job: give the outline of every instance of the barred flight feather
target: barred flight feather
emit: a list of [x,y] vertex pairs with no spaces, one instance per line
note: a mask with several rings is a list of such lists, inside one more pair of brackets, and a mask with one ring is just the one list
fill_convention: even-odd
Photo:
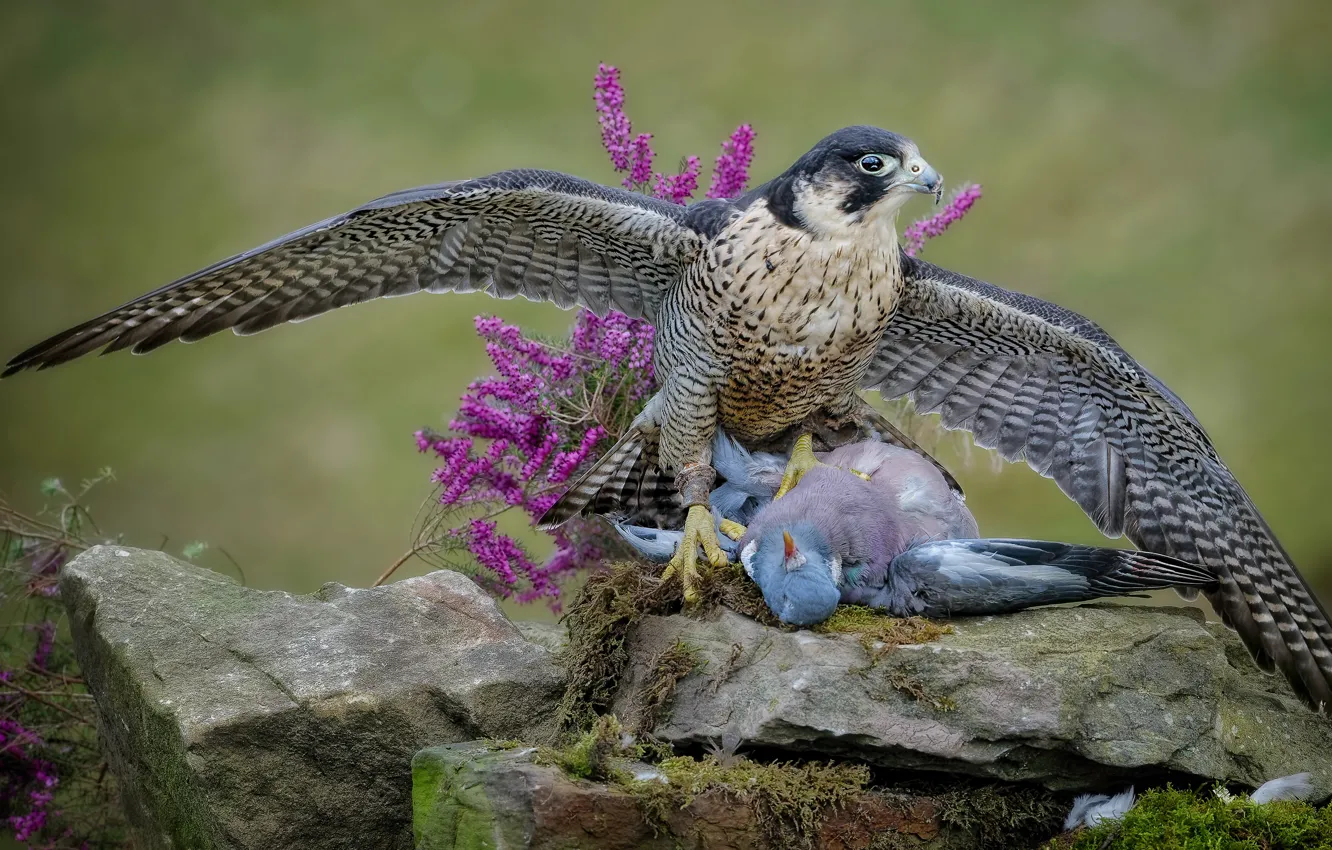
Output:
[[[1310,704],[1326,711],[1332,700],[1332,630],[1326,612],[1186,406],[1168,388],[1129,357],[1104,331],[1080,315],[904,256],[905,289],[899,310],[863,385],[891,396],[908,395],[924,406],[940,409],[945,427],[973,429],[977,443],[1049,476],[1109,535],[1125,534],[1146,553],[1126,557],[1135,569],[1160,568],[1147,552],[1206,566],[1214,579],[1204,591],[1224,621],[1236,630],[1261,666],[1279,669]],[[1006,362],[996,378],[995,361]]]
[[704,236],[688,225],[684,207],[552,172],[519,169],[472,180],[398,192],[228,259],[143,296],[28,349],[9,362],[3,375],[30,368],[47,368],[97,350],[147,352],[175,339],[195,341],[224,329],[250,334],[364,301],[422,291],[487,291],[497,296],[553,301],[563,307],[581,304],[603,314],[613,307],[632,316],[653,318],[665,291],[700,250]]

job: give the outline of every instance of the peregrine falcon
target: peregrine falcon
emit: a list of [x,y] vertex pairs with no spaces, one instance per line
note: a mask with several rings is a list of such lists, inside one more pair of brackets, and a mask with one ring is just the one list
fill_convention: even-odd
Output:
[[[777,178],[734,200],[707,200],[683,207],[549,171],[523,170],[398,192],[208,267],[38,344],[11,360],[4,373],[53,366],[98,349],[146,352],[175,339],[193,341],[227,328],[244,335],[385,295],[472,290],[645,317],[657,327],[656,365],[661,387],[632,428],[574,487],[549,518],[555,523],[605,498],[632,504],[670,494],[670,474],[687,508],[686,541],[672,567],[689,584],[698,545],[714,565],[724,561],[706,502],[713,483],[709,446],[716,426],[755,444],[819,415],[833,423],[855,416],[863,388],[914,399],[919,410],[940,412],[944,427],[970,429],[979,443],[1051,477],[1110,536],[1125,534],[1142,549],[1208,565],[1219,581],[1208,597],[1266,669],[1280,669],[1314,705],[1332,705],[1332,628],[1323,609],[1187,406],[1091,321],[1056,306],[907,257],[898,247],[896,215],[912,193],[939,194],[943,182],[909,138],[861,125],[825,137]],[[804,471],[794,466],[787,487]]]

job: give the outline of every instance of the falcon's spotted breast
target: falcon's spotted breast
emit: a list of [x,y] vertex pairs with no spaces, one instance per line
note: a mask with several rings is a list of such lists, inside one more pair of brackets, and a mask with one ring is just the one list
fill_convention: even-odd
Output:
[[723,560],[706,506],[713,479],[709,449],[718,424],[753,444],[814,420],[857,421],[876,437],[907,442],[862,413],[858,390],[913,396],[919,409],[939,412],[945,427],[970,429],[979,443],[1050,476],[1109,535],[1125,534],[1143,549],[1207,566],[1218,578],[1209,598],[1263,666],[1279,668],[1303,697],[1324,709],[1332,700],[1332,631],[1326,613],[1185,404],[1094,324],[1070,311],[905,257],[897,248],[896,213],[914,193],[938,194],[942,180],[909,139],[874,127],[850,127],[826,137],[776,178],[737,199],[704,201],[684,207],[548,171],[519,170],[396,193],[198,271],[34,346],[11,360],[4,374],[56,365],[97,350],[147,352],[173,340],[193,341],[228,328],[244,335],[374,298],[419,292],[478,291],[645,317],[657,327],[655,364],[661,387],[627,434],[573,485],[547,518],[554,524],[582,511],[618,509],[630,514],[680,499],[690,510],[676,571],[689,580],[698,544],[714,563]]
[[712,251],[710,265],[728,271],[711,275],[720,285],[704,289],[702,300],[719,319],[708,338],[719,350],[715,356],[730,362],[719,388],[719,416],[724,429],[744,439],[761,439],[781,428],[798,423],[834,400],[852,400],[888,324],[902,287],[901,267],[890,216],[866,220],[866,228],[879,227],[877,238],[823,239],[804,229],[783,226],[763,202],[752,206],[729,227]]

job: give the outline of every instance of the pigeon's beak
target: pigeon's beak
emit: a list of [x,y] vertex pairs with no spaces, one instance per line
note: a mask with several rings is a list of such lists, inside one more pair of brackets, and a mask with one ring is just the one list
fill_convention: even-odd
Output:
[[922,159],[916,158],[905,166],[912,176],[907,185],[917,192],[925,194],[933,194],[937,203],[941,198],[943,190],[943,180],[940,174],[931,166]]
[[787,573],[794,573],[800,570],[806,562],[806,557],[799,551],[793,538],[789,531],[783,530],[783,566]]

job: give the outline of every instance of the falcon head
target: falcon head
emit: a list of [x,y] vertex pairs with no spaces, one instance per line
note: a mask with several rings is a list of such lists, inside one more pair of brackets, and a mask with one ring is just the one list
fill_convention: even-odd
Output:
[[761,188],[774,215],[786,225],[832,236],[876,224],[891,227],[899,209],[916,193],[934,194],[937,202],[942,193],[943,179],[921,156],[915,143],[903,136],[872,126],[853,126],[838,131],[820,141],[783,174]]
[[762,591],[767,605],[782,622],[799,626],[815,625],[831,616],[840,600],[841,560],[834,552],[828,539],[811,521],[776,523],[763,529],[746,544],[741,553],[742,566]]

